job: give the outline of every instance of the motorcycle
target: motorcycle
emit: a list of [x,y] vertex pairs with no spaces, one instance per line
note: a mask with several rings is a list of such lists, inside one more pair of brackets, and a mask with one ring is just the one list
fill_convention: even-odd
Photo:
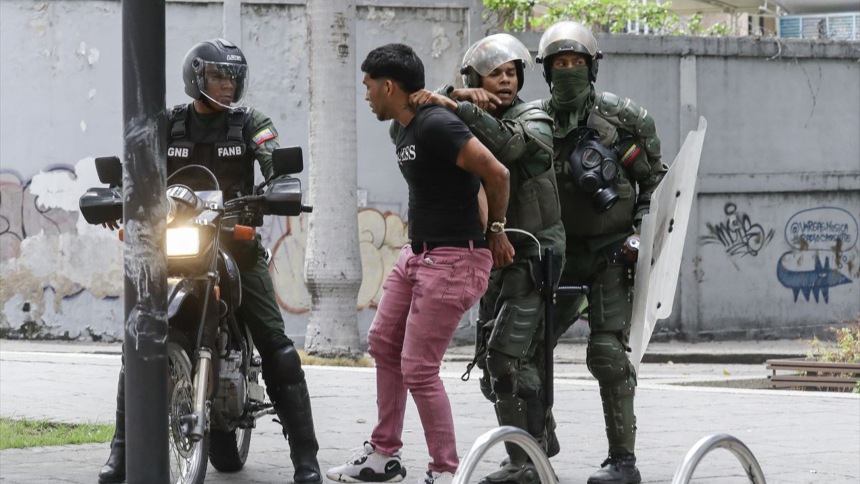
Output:
[[[236,258],[226,246],[230,244],[229,237],[236,241],[251,241],[256,237],[255,228],[262,225],[264,215],[296,216],[313,208],[302,204],[301,181],[291,176],[303,170],[301,147],[277,148],[273,153],[274,181],[254,188],[254,194],[226,201],[213,173],[201,165],[190,165],[175,171],[168,179],[166,193],[169,206],[165,244],[168,278],[168,409],[170,472],[172,483],[195,484],[204,483],[208,460],[220,472],[237,472],[245,465],[250,445],[251,433],[258,418],[275,413],[260,382],[262,363],[248,329],[238,315],[242,295],[240,274]],[[122,163],[115,156],[95,159],[100,182],[109,184],[108,188],[91,188],[80,198],[80,209],[87,222],[96,225],[122,219],[122,198],[118,192],[122,179]],[[170,181],[193,172],[196,189]],[[266,253],[271,264],[271,252]]]

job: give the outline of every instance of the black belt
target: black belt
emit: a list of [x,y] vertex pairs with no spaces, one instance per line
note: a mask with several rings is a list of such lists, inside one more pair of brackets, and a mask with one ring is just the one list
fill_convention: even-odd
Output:
[[478,239],[476,240],[466,240],[444,241],[429,241],[413,240],[411,243],[411,247],[414,254],[420,254],[438,247],[479,248],[490,248],[486,239]]

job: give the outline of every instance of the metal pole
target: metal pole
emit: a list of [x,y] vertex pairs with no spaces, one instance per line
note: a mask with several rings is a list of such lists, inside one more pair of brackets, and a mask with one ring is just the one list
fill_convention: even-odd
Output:
[[164,200],[166,161],[165,68],[165,0],[122,0],[124,154],[124,202],[125,328],[124,351],[125,362],[126,470],[128,483],[169,483],[167,396],[167,323],[166,318],[167,270],[164,252],[166,205]]

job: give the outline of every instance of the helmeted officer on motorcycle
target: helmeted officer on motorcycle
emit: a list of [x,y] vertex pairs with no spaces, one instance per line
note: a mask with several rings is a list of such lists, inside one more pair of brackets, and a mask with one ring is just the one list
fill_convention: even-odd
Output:
[[[247,87],[248,67],[244,54],[238,47],[222,38],[202,42],[192,47],[184,57],[182,72],[186,92],[194,101],[174,107],[168,117],[167,175],[187,165],[203,165],[214,173],[225,196],[225,201],[251,194],[254,186],[254,160],[258,160],[263,177],[268,181],[273,177],[272,151],[279,147],[277,133],[270,118],[251,108],[238,106]],[[315,434],[309,393],[300,359],[293,342],[285,335],[283,319],[276,301],[264,249],[258,236],[255,240],[243,242],[230,241],[229,249],[238,263],[241,275],[242,301],[238,315],[248,327],[262,359],[263,378],[290,447],[290,455],[294,468],[294,481],[298,484],[320,484],[322,480],[317,458],[318,444]],[[109,458],[99,473],[99,483],[116,483],[125,481],[125,447],[124,368],[120,374],[117,398],[116,427]],[[176,181],[194,188],[195,180],[186,178]]]

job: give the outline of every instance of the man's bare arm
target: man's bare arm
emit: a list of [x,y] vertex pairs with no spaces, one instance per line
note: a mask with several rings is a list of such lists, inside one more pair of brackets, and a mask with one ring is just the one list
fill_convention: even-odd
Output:
[[[457,166],[478,176],[482,181],[486,191],[488,216],[490,223],[504,221],[508,203],[510,190],[509,181],[510,175],[508,169],[492,155],[492,154],[478,139],[473,137],[463,145],[458,155]],[[502,233],[487,235],[496,267],[503,267],[513,262],[514,252],[513,247],[507,239],[506,235]]]

